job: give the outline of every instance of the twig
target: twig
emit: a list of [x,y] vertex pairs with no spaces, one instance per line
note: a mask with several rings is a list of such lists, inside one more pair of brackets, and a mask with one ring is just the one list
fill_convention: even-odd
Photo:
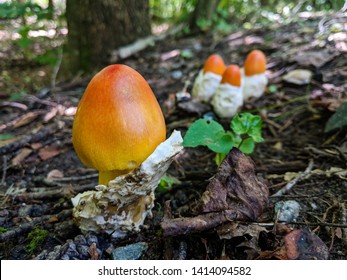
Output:
[[301,173],[287,184],[281,189],[270,197],[274,197],[283,195],[288,192],[300,181],[308,176],[310,176],[309,175],[313,168],[314,163],[312,159],[310,159],[309,163],[306,169],[303,173]]
[[58,56],[56,64],[54,65],[51,77],[51,86],[52,90],[54,90],[56,86],[56,79],[62,62],[63,54],[63,47],[60,47],[58,50]]
[[17,141],[3,146],[0,149],[0,155],[6,155],[4,154],[12,153],[17,150],[30,143],[37,142],[45,138],[49,135],[54,133],[55,132],[60,129],[59,125],[55,124],[56,125],[52,125],[44,127],[37,132],[32,134],[27,135],[21,138]]
[[66,220],[67,218],[72,216],[72,210],[70,209],[65,209],[67,210],[63,210],[57,214],[49,215],[41,216],[43,217],[34,218],[31,222],[27,223],[20,224],[20,225],[14,228],[9,230],[2,234],[0,234],[0,242],[4,242],[14,238],[30,231],[37,225],[49,220],[50,218],[55,217],[62,221]]
[[[341,220],[343,224],[347,224],[347,213],[345,203],[340,203],[341,213]],[[342,238],[346,244],[347,242],[347,228],[345,228],[341,231],[343,231],[342,236]]]
[[5,155],[3,155],[3,169],[2,178],[0,184],[0,186],[4,186],[6,185],[5,181],[6,179],[7,163],[7,156]]
[[[282,223],[281,221],[281,224],[291,225],[290,224],[296,225],[315,226],[323,226],[332,227],[343,228],[347,228],[347,224],[343,223],[336,223],[318,222],[290,222],[286,223],[284,222]],[[271,227],[276,225],[277,224],[273,222],[265,223],[261,223],[253,222],[249,223],[242,221],[239,223],[248,224],[252,224],[257,225],[263,227]],[[237,222],[236,220],[235,222]]]
[[70,188],[64,187],[66,188],[59,188],[52,190],[43,191],[30,193],[25,192],[25,193],[18,194],[14,197],[12,198],[21,201],[43,200],[55,199],[63,197],[71,197],[71,195],[82,192],[95,189],[95,183],[91,184],[78,186],[76,187]]
[[53,181],[56,182],[62,182],[79,181],[84,180],[97,178],[98,176],[97,172],[92,174],[90,174],[82,176],[76,176],[60,178],[54,178]]
[[114,63],[121,59],[127,58],[140,51],[143,50],[149,46],[154,45],[156,42],[164,40],[169,36],[173,36],[179,32],[183,29],[184,25],[179,25],[162,34],[158,35],[153,35],[143,38],[139,39],[133,43],[126,46],[124,46],[118,49],[111,52],[110,63]]

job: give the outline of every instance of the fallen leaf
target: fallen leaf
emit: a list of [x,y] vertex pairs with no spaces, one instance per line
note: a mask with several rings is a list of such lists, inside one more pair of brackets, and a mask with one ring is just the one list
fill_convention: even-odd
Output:
[[58,108],[56,107],[52,107],[50,111],[44,115],[46,116],[43,117],[43,121],[46,123],[53,119],[57,114],[58,112]]
[[309,84],[311,80],[312,74],[312,72],[308,70],[302,69],[298,69],[291,71],[283,76],[283,80],[289,83],[295,84],[298,85],[302,85]]
[[98,260],[99,258],[99,254],[97,250],[96,244],[94,243],[92,243],[88,249],[88,253],[90,254],[91,258],[91,260]]
[[48,219],[48,223],[55,223],[59,221],[59,219],[55,216],[53,216]]
[[38,153],[40,157],[43,161],[56,156],[60,154],[62,151],[57,148],[58,147],[52,146],[47,146],[40,149]]
[[63,178],[64,176],[64,175],[61,171],[57,169],[54,169],[50,171],[47,175],[46,179],[50,181],[54,181],[52,180],[59,178]]
[[199,205],[195,211],[197,215],[192,217],[169,218],[165,217],[161,225],[166,236],[171,236],[185,234],[207,230],[219,226],[224,223],[237,220],[240,221],[254,221],[261,215],[268,202],[269,191],[264,181],[257,177],[255,169],[255,165],[251,158],[234,148],[227,155],[223,161],[216,175],[213,177],[202,196]]
[[33,143],[29,146],[33,149],[36,150],[40,149],[43,145],[42,143]]
[[294,230],[288,234],[284,238],[285,246],[287,254],[288,259],[293,260],[327,260],[329,256],[329,249],[321,239],[316,235],[312,233],[307,230]]
[[13,126],[14,128],[18,128],[20,127],[28,124],[37,118],[40,114],[39,112],[29,112],[25,114],[17,119],[15,124]]
[[64,112],[64,115],[69,116],[74,116],[76,114],[77,108],[78,107],[68,107],[70,108],[66,108]]
[[22,148],[19,153],[11,160],[11,166],[14,167],[19,166],[23,161],[24,160],[32,153],[32,149],[26,148]]

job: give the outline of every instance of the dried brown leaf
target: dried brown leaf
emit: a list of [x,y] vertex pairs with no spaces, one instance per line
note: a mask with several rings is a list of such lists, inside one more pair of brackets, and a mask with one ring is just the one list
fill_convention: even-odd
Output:
[[39,112],[28,112],[16,120],[15,124],[13,126],[14,128],[18,128],[22,126],[26,125],[30,123],[37,118],[40,114]]
[[43,161],[56,156],[60,154],[62,151],[57,148],[58,147],[52,146],[47,146],[40,149],[38,153],[40,157]]
[[58,178],[63,178],[64,176],[63,172],[57,169],[54,169],[52,170],[48,173],[46,179],[50,181],[51,181]]
[[186,234],[190,232],[197,232],[210,229],[220,225],[225,222],[238,220],[243,221],[255,220],[260,216],[268,201],[269,192],[265,183],[256,176],[255,165],[249,156],[246,156],[237,149],[233,149],[226,157],[222,163],[217,173],[212,179],[203,195],[195,217],[187,218],[178,218],[174,219],[166,218],[165,217],[161,225],[165,235],[175,235]]
[[19,153],[12,159],[11,164],[12,167],[19,166],[23,161],[24,160],[32,153],[32,149],[26,148],[22,148]]
[[311,260],[315,259],[320,260],[327,260],[329,256],[329,249],[321,239],[316,235],[312,233],[307,230],[294,230],[288,234],[284,238],[285,246],[287,254],[288,259],[295,260],[293,259]]

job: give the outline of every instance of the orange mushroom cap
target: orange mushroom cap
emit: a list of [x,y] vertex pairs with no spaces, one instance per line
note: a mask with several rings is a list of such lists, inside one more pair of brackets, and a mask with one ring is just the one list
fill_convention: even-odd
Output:
[[226,67],[224,62],[221,56],[217,54],[213,54],[208,57],[204,65],[203,69],[203,73],[210,72],[220,75],[222,75],[225,70]]
[[254,50],[250,52],[246,58],[244,65],[244,70],[246,75],[249,76],[265,73],[266,69],[266,58],[263,52],[259,50]]
[[228,83],[231,85],[239,87],[241,86],[241,72],[239,67],[235,64],[230,64],[225,70],[222,77],[221,83]]
[[[115,64],[105,68],[94,76],[87,87],[79,103],[73,125],[72,134],[73,145],[78,156],[84,164],[100,171],[99,184],[101,172],[120,170],[131,170],[142,163],[166,137],[166,129],[164,117],[155,96],[145,79],[135,70],[125,65]],[[102,183],[107,184],[107,180],[101,180]]]

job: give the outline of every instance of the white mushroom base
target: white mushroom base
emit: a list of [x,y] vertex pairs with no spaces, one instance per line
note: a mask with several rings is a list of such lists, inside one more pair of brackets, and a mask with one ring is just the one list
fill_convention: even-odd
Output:
[[201,69],[199,73],[195,80],[192,91],[192,96],[195,100],[203,102],[210,102],[223,76],[210,72],[203,73]]
[[244,75],[242,70],[242,77],[243,95],[244,101],[246,101],[251,98],[254,97],[254,98],[258,98],[262,96],[268,83],[268,79],[265,73],[263,74],[258,74],[250,76],[248,76]]
[[219,85],[212,99],[211,103],[213,107],[214,112],[221,118],[232,118],[238,111],[242,107],[243,103],[242,87],[233,86],[227,83],[224,83]]
[[170,137],[165,142],[161,143],[151,155],[139,166],[127,174],[120,176],[109,182],[108,186],[100,185],[96,186],[96,191],[87,191],[78,195],[71,200],[74,206],[73,213],[74,220],[79,224],[81,231],[85,233],[89,231],[96,232],[105,232],[112,235],[112,237],[124,237],[129,233],[135,231],[139,231],[141,226],[147,216],[152,214],[151,211],[154,205],[154,192],[159,183],[161,178],[167,170],[175,157],[183,148],[182,144],[183,140],[179,131],[174,131]]

